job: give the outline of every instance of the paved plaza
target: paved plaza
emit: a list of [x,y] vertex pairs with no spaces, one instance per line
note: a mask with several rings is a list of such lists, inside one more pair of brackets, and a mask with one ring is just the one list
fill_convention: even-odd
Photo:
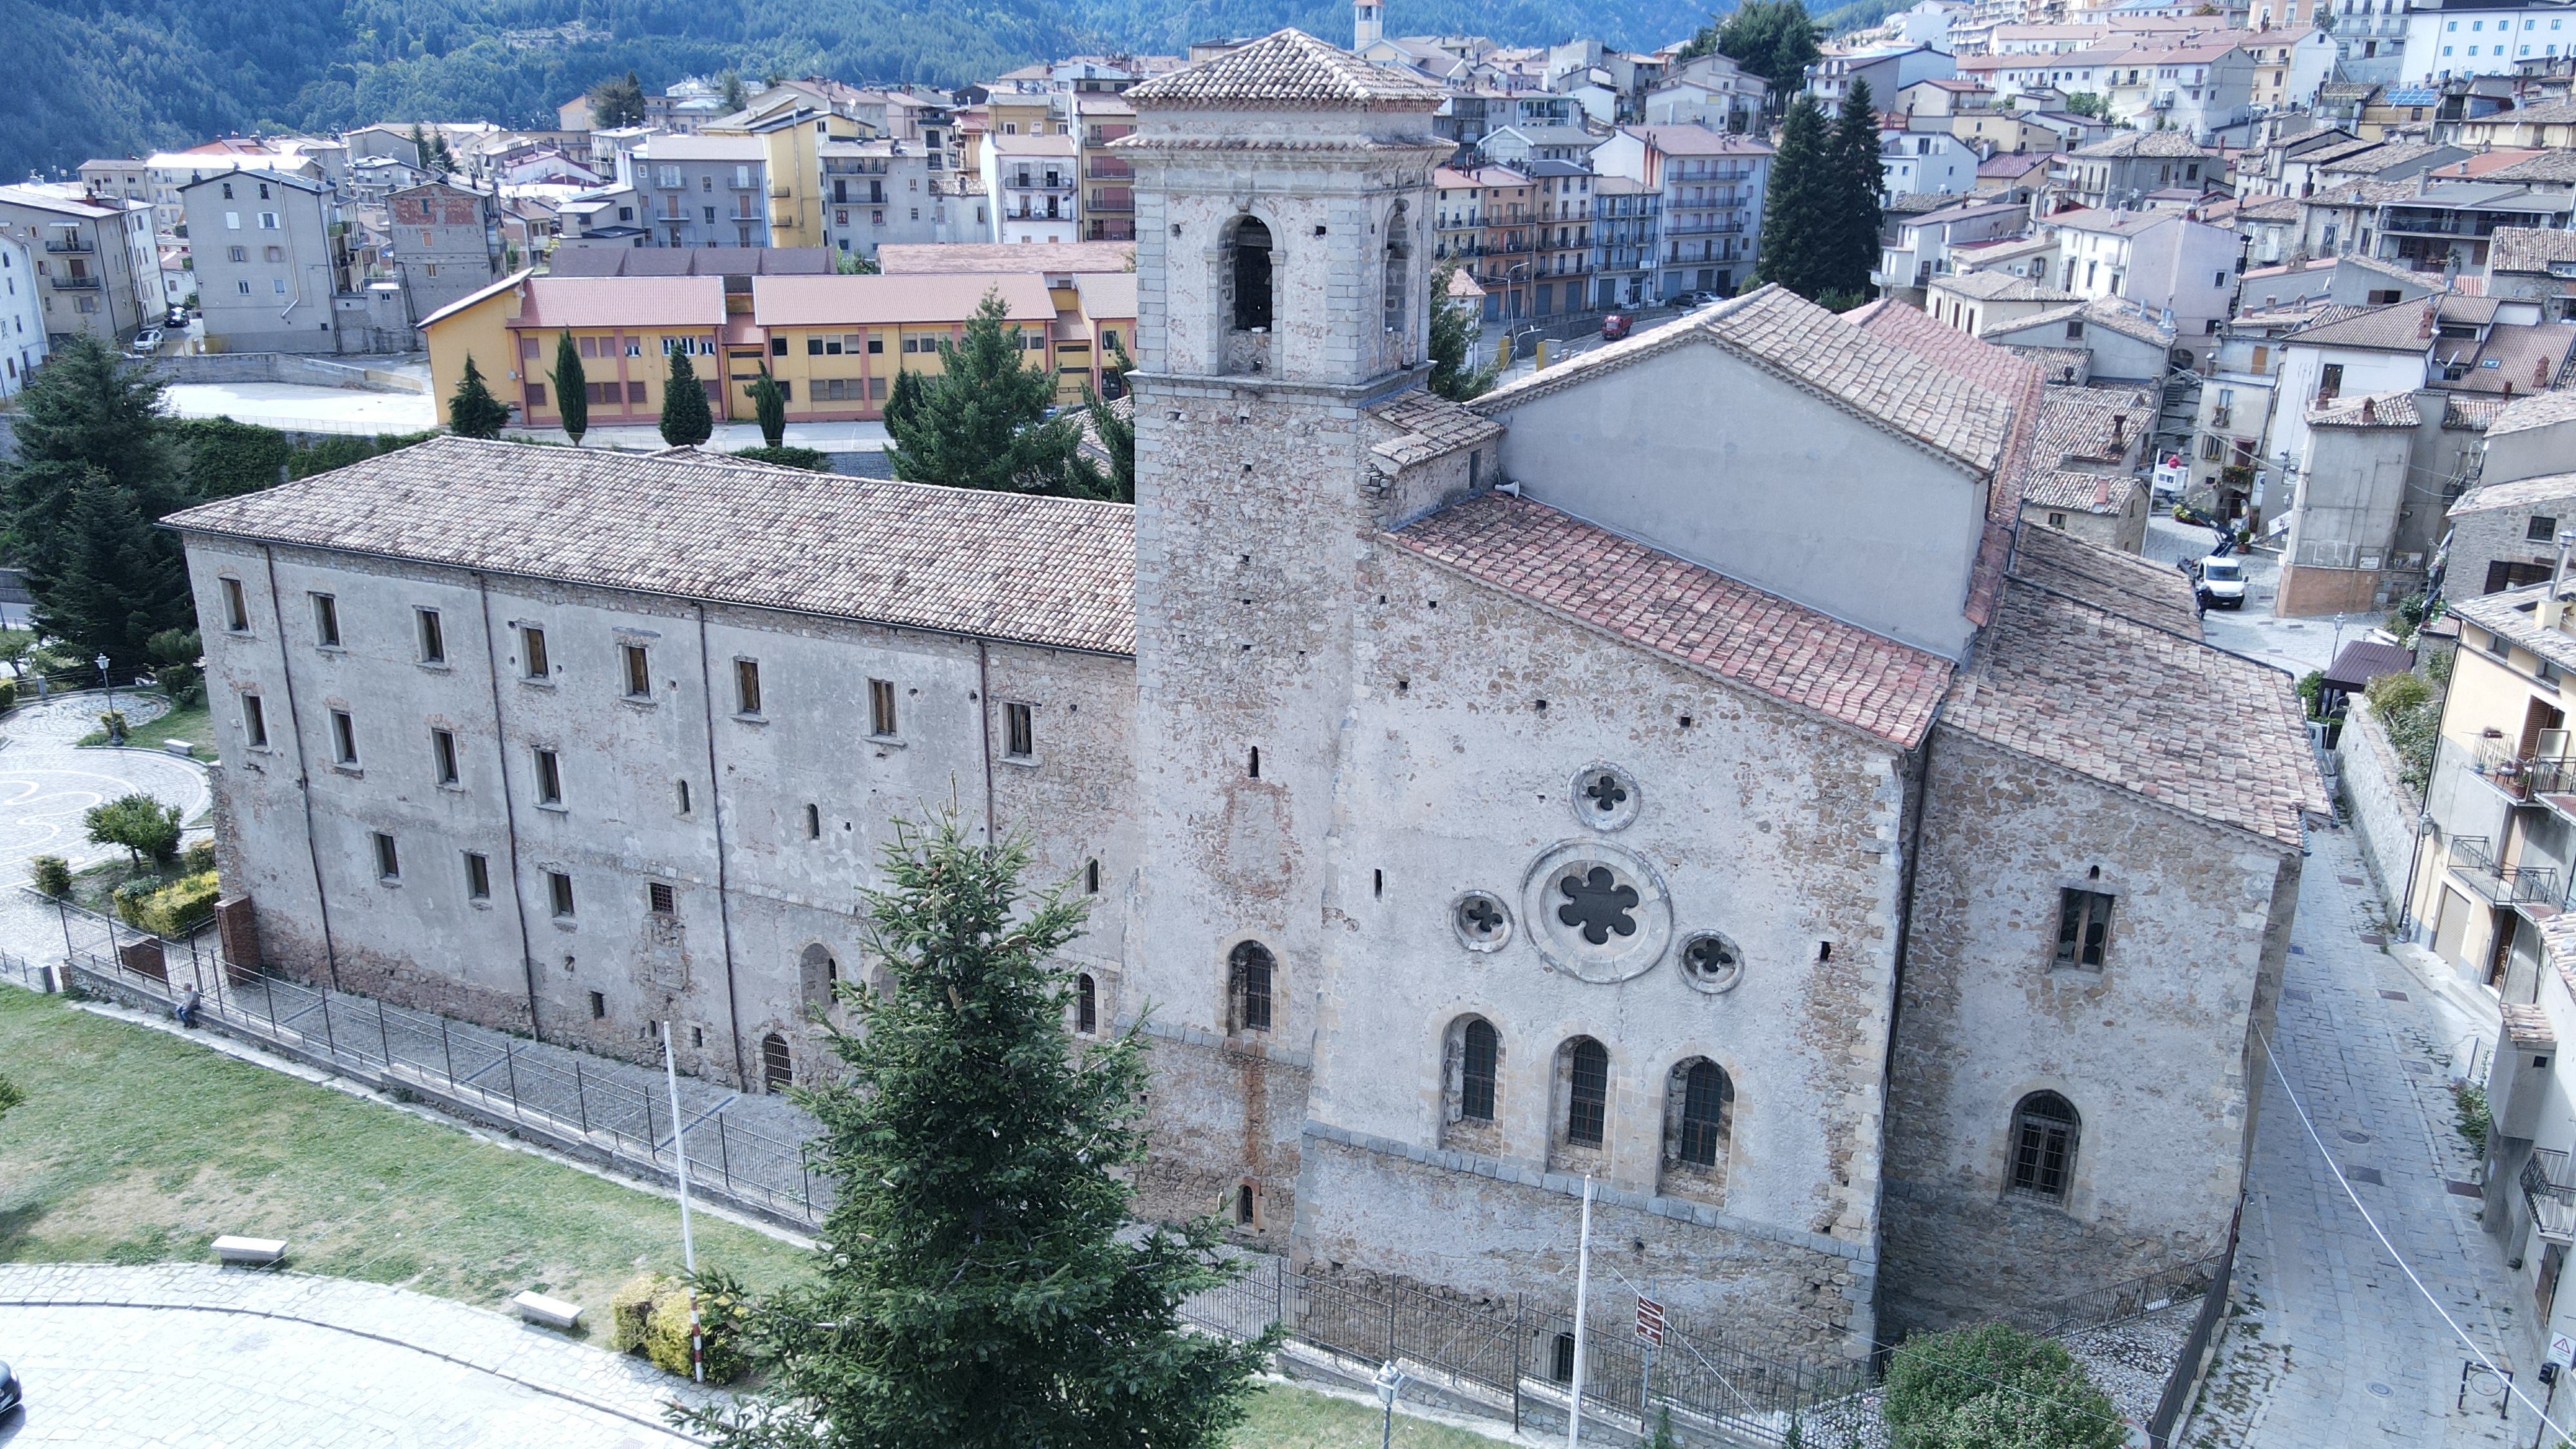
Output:
[[74,741],[98,729],[97,716],[106,707],[104,695],[86,692],[28,704],[10,713],[0,733],[0,841],[0,949],[30,959],[55,960],[62,955],[62,932],[56,913],[21,890],[30,858],[44,854],[60,855],[78,868],[118,855],[121,848],[88,843],[82,818],[90,807],[139,791],[181,808],[183,821],[195,823],[209,812],[212,796],[203,767],[160,751],[148,723],[167,709],[157,698],[119,693],[117,706],[127,714],[134,748],[77,748]]

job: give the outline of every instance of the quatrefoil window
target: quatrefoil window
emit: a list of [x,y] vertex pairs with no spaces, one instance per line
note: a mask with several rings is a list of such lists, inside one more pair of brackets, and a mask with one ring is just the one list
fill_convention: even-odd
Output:
[[1633,776],[1616,765],[1598,762],[1582,768],[1574,778],[1570,796],[1575,816],[1588,828],[1605,832],[1620,830],[1635,819],[1639,805],[1639,787]]
[[1458,940],[1470,950],[1485,952],[1499,950],[1511,937],[1513,924],[1510,912],[1500,898],[1488,892],[1474,891],[1461,896],[1453,905],[1452,924]]
[[1558,880],[1558,889],[1566,900],[1557,909],[1559,921],[1578,930],[1587,943],[1596,946],[1607,944],[1614,933],[1621,937],[1633,936],[1638,928],[1633,912],[1640,899],[1637,889],[1621,883],[1607,866],[1594,866],[1587,870],[1569,871]]
[[1684,979],[1695,988],[1712,993],[1730,991],[1741,981],[1744,968],[1743,953],[1732,940],[1717,932],[1699,932],[1686,939],[1681,955]]

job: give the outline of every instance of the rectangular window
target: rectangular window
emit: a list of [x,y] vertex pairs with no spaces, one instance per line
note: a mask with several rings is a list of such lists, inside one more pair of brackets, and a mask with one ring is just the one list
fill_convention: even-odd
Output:
[[350,713],[337,709],[330,711],[335,761],[342,766],[355,768],[359,762],[357,744],[354,734],[354,722]]
[[540,805],[561,805],[562,793],[558,752],[549,749],[539,748],[533,751],[536,776],[536,799]]
[[342,645],[334,595],[315,593],[311,596],[313,606],[317,644],[325,648],[335,648]]
[[372,837],[379,878],[390,882],[399,878],[399,858],[395,839],[391,834],[376,832]]
[[591,1019],[596,1020],[604,1020],[607,1014],[604,993],[597,991],[592,991],[587,994],[588,1003]]
[[1034,756],[1033,720],[1032,706],[1025,703],[1006,703],[1004,707],[1005,719],[1006,754],[1015,758],[1029,758]]
[[443,632],[440,613],[436,610],[424,608],[415,610],[421,663],[445,663]]
[[542,628],[531,626],[521,626],[523,652],[523,677],[530,680],[546,680],[550,672],[545,634]]
[[546,874],[548,883],[551,912],[556,919],[569,919],[575,915],[575,908],[572,879],[568,874],[549,870]]
[[263,702],[257,694],[244,694],[241,698],[243,728],[248,745],[252,748],[266,748],[268,744],[267,728],[265,723]]
[[489,861],[487,857],[480,853],[464,852],[463,857],[468,900],[477,901],[489,900],[490,895]]
[[249,627],[245,594],[241,583],[237,578],[225,577],[220,580],[227,629],[234,632],[246,632]]
[[762,712],[761,678],[758,661],[749,659],[736,659],[735,664],[735,680],[737,692],[737,714],[758,717]]
[[662,882],[648,882],[648,908],[653,914],[668,916],[676,913],[676,889],[670,884]]
[[625,385],[625,401],[629,406],[644,405],[647,401],[647,384],[640,380],[630,380]]
[[2104,964],[2113,897],[2099,892],[2070,888],[2061,891],[2061,918],[2054,958],[2057,965],[2099,969]]
[[457,785],[460,780],[458,755],[454,733],[446,729],[435,727],[432,731],[434,765],[436,782],[443,786]]
[[2555,542],[2557,523],[2556,517],[2536,515],[2529,519],[2526,529],[2526,541],[2545,543]]
[[649,659],[646,646],[629,644],[622,646],[622,655],[625,668],[626,696],[630,699],[646,699],[651,697],[652,691],[650,680]]
[[880,737],[891,737],[897,734],[897,716],[895,686],[891,681],[871,679],[869,685],[871,716],[871,734]]

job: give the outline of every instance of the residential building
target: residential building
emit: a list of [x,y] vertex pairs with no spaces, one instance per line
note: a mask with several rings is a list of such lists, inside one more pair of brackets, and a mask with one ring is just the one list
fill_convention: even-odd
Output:
[[153,199],[152,185],[144,163],[136,158],[122,159],[93,159],[83,163],[77,170],[84,191],[94,198],[102,200],[151,203]]
[[210,351],[321,354],[409,351],[411,328],[403,284],[370,276],[353,249],[350,229],[328,187],[306,177],[244,169],[218,173],[179,188],[191,242],[204,340]]
[[730,113],[733,109],[724,102],[720,83],[701,77],[688,77],[671,84],[661,95],[646,95],[644,125],[657,130],[682,136],[697,135],[710,123]]
[[1882,195],[1933,194],[1966,196],[1977,189],[1978,169],[1983,158],[1975,148],[1946,129],[1926,131],[1897,128],[1879,131],[1882,183]]
[[1074,104],[1081,140],[1080,160],[1083,188],[1084,239],[1092,241],[1132,241],[1134,237],[1134,175],[1131,163],[1112,144],[1135,131],[1135,108],[1115,92],[1076,92]]
[[643,209],[636,222],[648,229],[653,245],[668,247],[743,246],[758,247],[772,244],[766,194],[769,188],[767,142],[756,136],[676,133],[649,136],[631,150],[619,153],[619,185],[637,192]]
[[48,354],[50,343],[43,312],[43,289],[36,265],[43,242],[42,235],[15,228],[0,228],[0,396],[14,395]]
[[2488,264],[2489,238],[2501,227],[2566,230],[2576,214],[2576,194],[2508,182],[2489,182],[2424,184],[2413,195],[2388,198],[2377,205],[2377,256],[2421,270],[2438,271],[2447,265],[2472,274],[2484,270]]
[[1658,294],[1660,187],[1622,176],[1594,177],[1595,308],[1633,307]]
[[2502,227],[2490,233],[2486,293],[2493,297],[2540,303],[2545,321],[2576,322],[2576,230]]
[[2312,104],[2320,88],[2334,77],[2339,51],[2340,26],[2335,34],[2314,28],[2255,33],[2244,46],[2253,65],[2251,104],[2276,110],[2306,107]]
[[2150,487],[2142,472],[2156,409],[2150,392],[2134,387],[2096,388],[2053,386],[2044,389],[2032,467],[2025,475],[2018,513],[2024,528],[2050,528],[2118,553],[2138,555],[2144,546]]
[[1746,72],[1728,57],[1711,53],[1675,67],[1664,81],[1646,92],[1637,116],[1617,118],[1630,124],[1639,121],[1649,125],[1699,125],[1714,131],[1741,134],[1760,130],[1769,88],[1765,80]]
[[2514,76],[2529,62],[2576,53],[2576,6],[2548,0],[2416,0],[2404,11],[2403,82],[2424,87],[2466,76]]
[[1082,239],[1080,210],[1079,141],[1069,134],[1004,134],[988,136],[982,152],[983,192],[992,204],[991,240],[998,243],[1066,243]]
[[1533,207],[1531,293],[1531,316],[1546,318],[1588,310],[1592,300],[1594,176],[1584,163],[1562,160],[1531,160],[1520,166],[1532,181]]
[[2146,194],[2175,187],[2207,191],[2219,182],[2223,169],[2218,157],[2179,131],[2148,130],[2122,133],[2071,151],[2054,165],[2053,178],[2067,197],[2086,207],[2132,206]]
[[165,320],[169,303],[155,232],[153,207],[129,201],[104,202],[74,194],[76,189],[32,184],[0,187],[0,228],[29,242],[33,251],[44,329],[53,344],[84,334],[115,344]]
[[1981,338],[2025,357],[2058,362],[2057,354],[2074,353],[2083,355],[2082,377],[2094,382],[2161,384],[2171,370],[2175,333],[2134,304],[2120,299],[2099,299],[2038,312],[2001,322],[1988,322]]
[[387,221],[397,273],[405,294],[409,318],[415,321],[442,309],[467,294],[488,286],[500,273],[504,248],[497,195],[440,181],[395,192],[387,198]]
[[1757,137],[1724,134],[1701,126],[1644,125],[1618,128],[1592,155],[1595,172],[1651,184],[1659,189],[1657,233],[1662,250],[1656,296],[1669,297],[1693,290],[1730,293],[1754,272],[1773,147]]
[[1951,119],[1952,133],[1995,159],[1997,153],[2054,152],[2072,151],[2109,135],[2108,125],[2093,118],[2061,112],[1997,109],[1959,111]]
[[1893,45],[1845,54],[1828,53],[1808,67],[1807,90],[1830,117],[1839,117],[1842,104],[1856,82],[1866,82],[1876,107],[1883,111],[1898,104],[1898,97],[1921,82],[1959,75],[1953,55],[1926,45]]
[[2087,298],[2123,297],[2159,317],[2181,338],[2211,337],[2234,308],[2242,243],[2235,233],[2172,213],[2086,209],[2043,217],[2041,230],[2057,235],[2060,255],[2058,286]]
[[2576,99],[2516,106],[2476,118],[2463,118],[2450,129],[2451,140],[2457,145],[2483,151],[2498,148],[2528,148],[2576,152]]
[[1485,135],[1480,147],[1487,160],[1522,170],[1537,162],[1552,162],[1586,168],[1591,154],[1605,138],[1578,125],[1554,126],[1532,124],[1499,127]]
[[1967,199],[1888,221],[1893,238],[1883,240],[1879,270],[1872,276],[1872,282],[1893,294],[1927,286],[1933,279],[1954,269],[1952,251],[1967,244],[2021,236],[2030,230],[2029,208],[2021,203]]
[[2503,406],[2489,424],[2477,482],[2449,507],[2450,540],[2441,590],[2452,601],[2524,587],[2551,578],[2556,564],[2559,533],[2576,522],[2576,418],[2576,391],[2562,390],[2526,395]]
[[879,129],[825,104],[817,104],[802,91],[781,86],[733,114],[707,121],[699,130],[703,136],[751,137],[760,143],[765,176],[768,240],[762,244],[791,247],[826,246],[830,222],[825,197],[829,187],[822,161],[826,149],[876,136]]
[[2007,327],[2018,320],[2085,300],[2079,294],[2053,286],[2049,281],[2004,270],[1979,270],[1935,274],[1926,283],[1927,300],[1923,310],[1932,318],[1972,336],[1981,336],[1988,327]]
[[880,246],[986,240],[990,235],[990,218],[983,195],[952,195],[958,174],[932,168],[936,155],[916,143],[887,139],[859,141],[831,140],[820,142],[822,243],[836,252],[874,259]]

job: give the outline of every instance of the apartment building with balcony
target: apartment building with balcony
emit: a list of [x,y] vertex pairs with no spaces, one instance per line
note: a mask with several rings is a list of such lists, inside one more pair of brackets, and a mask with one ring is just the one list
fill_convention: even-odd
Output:
[[317,354],[404,351],[411,325],[400,282],[371,276],[336,196],[323,183],[301,176],[247,170],[214,174],[179,189],[191,243],[205,343],[213,351]]
[[985,240],[989,235],[989,219],[982,196],[954,194],[958,175],[933,165],[943,158],[917,143],[890,139],[826,140],[819,143],[820,194],[816,209],[824,227],[818,243],[838,253],[874,259],[881,245]]
[[1534,189],[1531,280],[1531,316],[1545,318],[1587,310],[1592,302],[1594,177],[1587,164],[1564,160],[1533,160],[1519,167],[1530,177]]
[[1594,304],[1597,309],[1638,306],[1658,292],[1660,189],[1642,181],[1620,176],[1596,176],[1593,180]]
[[2576,54],[2576,7],[2559,0],[2418,0],[2400,11],[2405,22],[2401,79],[2409,84],[2428,85],[2457,78],[2518,74],[2531,63]]
[[1535,268],[1536,187],[1532,177],[1517,169],[1489,164],[1472,168],[1440,167],[1434,172],[1434,264],[1454,258],[1485,293],[1485,315],[1489,320],[1521,318],[1529,314],[1531,274]]
[[1651,184],[1658,190],[1658,279],[1654,295],[1666,298],[1692,289],[1731,294],[1754,269],[1773,147],[1758,137],[1721,133],[1702,126],[1647,126],[1619,127],[1592,155],[1595,172]]
[[1079,155],[1083,189],[1084,239],[1094,241],[1132,241],[1135,237],[1135,186],[1133,165],[1122,152],[1110,149],[1111,143],[1135,132],[1136,108],[1115,91],[1077,91],[1072,99],[1080,144]]
[[638,224],[647,228],[653,245],[666,247],[771,246],[768,149],[761,137],[740,135],[654,135],[620,156],[620,184],[634,189],[643,204]]
[[986,136],[980,155],[984,194],[991,204],[991,241],[999,243],[1063,243],[1081,240],[1080,139],[1069,134],[996,134]]
[[0,397],[14,395],[49,352],[49,340],[44,326],[41,291],[35,265],[42,239],[26,233],[0,229]]
[[131,201],[92,199],[72,188],[32,184],[0,187],[0,227],[30,242],[43,328],[53,345],[83,334],[116,343],[164,320],[169,303],[155,235],[153,206]]

